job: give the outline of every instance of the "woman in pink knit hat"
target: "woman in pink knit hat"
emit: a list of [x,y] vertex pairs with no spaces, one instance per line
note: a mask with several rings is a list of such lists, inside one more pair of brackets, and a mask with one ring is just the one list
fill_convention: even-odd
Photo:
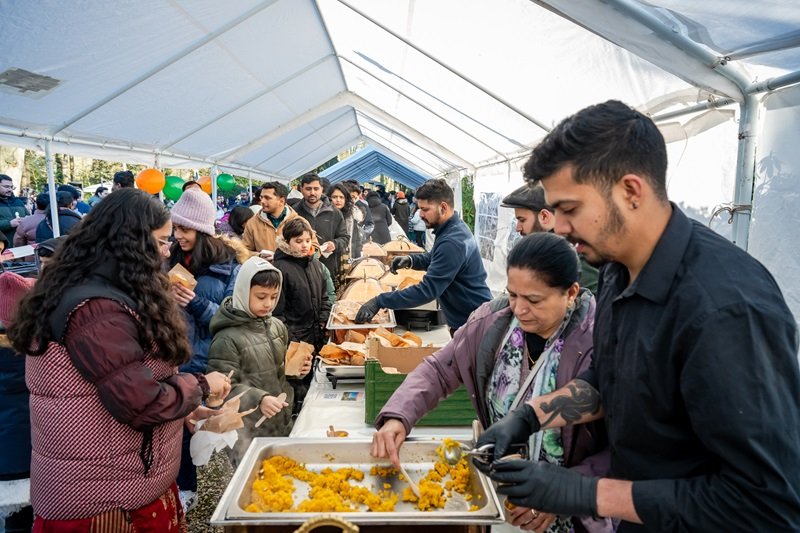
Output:
[[[183,310],[189,326],[188,332],[192,350],[192,359],[180,368],[186,372],[206,372],[208,361],[208,351],[213,337],[209,329],[210,322],[225,297],[232,295],[236,278],[240,268],[240,261],[246,260],[250,254],[242,245],[237,245],[233,240],[215,235],[215,221],[216,209],[210,197],[199,188],[194,187],[186,189],[171,210],[174,235],[170,250],[169,267],[180,264],[195,277],[197,284],[193,289],[177,283],[172,284],[171,289],[173,298]],[[196,501],[196,472],[189,453],[190,432],[185,431],[180,472],[178,478],[178,483],[185,506],[190,509]]]

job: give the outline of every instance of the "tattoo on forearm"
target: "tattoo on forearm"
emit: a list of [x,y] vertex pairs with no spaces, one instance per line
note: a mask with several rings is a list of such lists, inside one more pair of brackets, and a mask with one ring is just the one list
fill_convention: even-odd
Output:
[[579,380],[568,384],[566,386],[570,393],[566,395],[560,395],[547,402],[543,402],[540,406],[543,413],[549,417],[542,423],[542,427],[546,427],[550,423],[560,416],[569,424],[574,424],[587,415],[595,414],[599,413],[601,407],[599,395],[598,391],[593,387],[584,381]]

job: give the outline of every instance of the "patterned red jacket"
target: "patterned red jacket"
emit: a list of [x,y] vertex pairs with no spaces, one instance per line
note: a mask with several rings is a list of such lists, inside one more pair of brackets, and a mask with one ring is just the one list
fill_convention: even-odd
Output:
[[145,350],[140,342],[135,314],[120,303],[103,297],[82,302],[71,314],[62,343],[52,342],[43,356],[28,356],[26,362],[26,381],[31,395],[30,404],[32,431],[31,500],[35,513],[43,518],[61,520],[86,518],[117,508],[128,510],[140,508],[161,496],[175,480],[179,466],[183,418],[201,403],[202,391],[195,375],[177,373],[176,367],[156,358],[153,350]]

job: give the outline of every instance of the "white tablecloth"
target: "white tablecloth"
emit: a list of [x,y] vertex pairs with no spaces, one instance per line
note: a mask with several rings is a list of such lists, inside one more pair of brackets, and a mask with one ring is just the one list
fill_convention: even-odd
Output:
[[[339,381],[335,390],[323,371],[317,371],[308,392],[302,409],[296,420],[290,437],[299,437],[314,438],[325,437],[329,426],[333,425],[335,429],[348,431],[349,437],[370,438],[375,431],[373,427],[365,423],[365,384]],[[413,429],[411,437],[445,436],[460,440],[468,440],[472,438],[472,430],[470,426],[421,426]],[[426,344],[443,345],[450,340],[448,330],[444,325],[428,331],[414,331]],[[404,330],[398,327],[396,332],[401,335]]]

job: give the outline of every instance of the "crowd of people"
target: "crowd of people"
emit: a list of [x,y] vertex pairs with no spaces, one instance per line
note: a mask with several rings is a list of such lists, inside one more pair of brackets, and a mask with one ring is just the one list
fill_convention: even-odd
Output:
[[[800,377],[797,326],[771,274],[745,252],[684,215],[666,194],[666,150],[663,138],[651,119],[620,102],[611,101],[584,109],[563,121],[535,148],[525,167],[526,184],[503,199],[503,207],[514,209],[520,238],[507,256],[505,294],[492,296],[475,239],[454,210],[453,192],[444,180],[430,180],[415,191],[382,195],[349,182],[330,184],[316,174],[302,176],[296,190],[274,181],[262,185],[255,206],[233,205],[220,221],[217,204],[191,180],[170,210],[155,197],[133,188],[132,176],[115,177],[115,191],[91,203],[81,217],[72,190],[57,191],[58,217],[76,221],[65,237],[44,240],[49,210],[41,194],[32,215],[14,196],[9,181],[0,175],[0,246],[33,236],[42,265],[37,281],[8,273],[0,275],[0,313],[10,344],[0,348],[9,449],[0,463],[0,483],[30,476],[31,506],[9,517],[6,527],[38,531],[183,531],[198,484],[188,445],[196,422],[215,414],[208,401],[240,394],[242,407],[254,409],[227,460],[234,465],[253,436],[288,436],[310,382],[314,354],[304,359],[297,375],[287,375],[285,358],[290,341],[309,343],[317,353],[328,337],[325,327],[346,267],[367,241],[388,242],[392,224],[423,246],[428,228],[436,238],[428,252],[393,258],[390,269],[410,268],[427,271],[419,285],[383,294],[363,304],[355,320],[366,323],[382,308],[406,309],[438,299],[453,339],[412,371],[378,414],[371,453],[399,465],[399,449],[419,419],[463,384],[484,430],[476,444],[489,447],[490,457],[474,461],[508,501],[507,529],[542,532],[797,530],[800,526]],[[169,269],[185,268],[197,283],[191,287],[169,282]],[[527,443],[528,457],[507,456],[513,444]]]
[[[62,531],[66,528],[112,528],[121,521],[142,521],[157,529],[168,523],[184,524],[185,513],[197,499],[198,471],[192,463],[190,444],[196,422],[215,412],[204,405],[208,399],[242,393],[241,406],[258,410],[249,418],[230,459],[234,466],[254,436],[288,436],[311,381],[312,355],[304,361],[298,375],[285,375],[285,358],[289,342],[307,342],[318,352],[327,341],[326,323],[345,269],[369,238],[389,242],[389,226],[400,219],[406,239],[413,237],[409,224],[412,210],[404,193],[380,196],[351,182],[330,185],[314,173],[301,178],[295,196],[281,183],[269,182],[260,187],[257,208],[236,204],[224,215],[196,181],[187,181],[178,200],[170,205],[134,187],[133,173],[124,170],[114,175],[112,191],[100,191],[79,211],[80,191],[69,185],[57,187],[59,237],[54,239],[48,192],[37,195],[32,213],[24,200],[14,196],[10,178],[1,176],[0,218],[4,232],[0,246],[31,243],[42,266],[55,254],[55,267],[40,268],[37,280],[9,272],[0,273],[2,316],[9,344],[0,350],[4,381],[11,399],[8,413],[24,423],[9,426],[10,438],[18,445],[3,463],[0,482],[30,477],[36,531]],[[8,517],[6,529],[28,531],[33,515],[30,507]],[[191,287],[170,281],[166,273],[177,266],[189,272],[196,282]],[[435,181],[427,187],[450,191],[444,181]],[[80,446],[99,430],[105,438]],[[441,223],[436,219],[425,225],[436,232]],[[260,415],[268,419],[258,427],[254,426]],[[452,211],[452,190],[445,197]]]

